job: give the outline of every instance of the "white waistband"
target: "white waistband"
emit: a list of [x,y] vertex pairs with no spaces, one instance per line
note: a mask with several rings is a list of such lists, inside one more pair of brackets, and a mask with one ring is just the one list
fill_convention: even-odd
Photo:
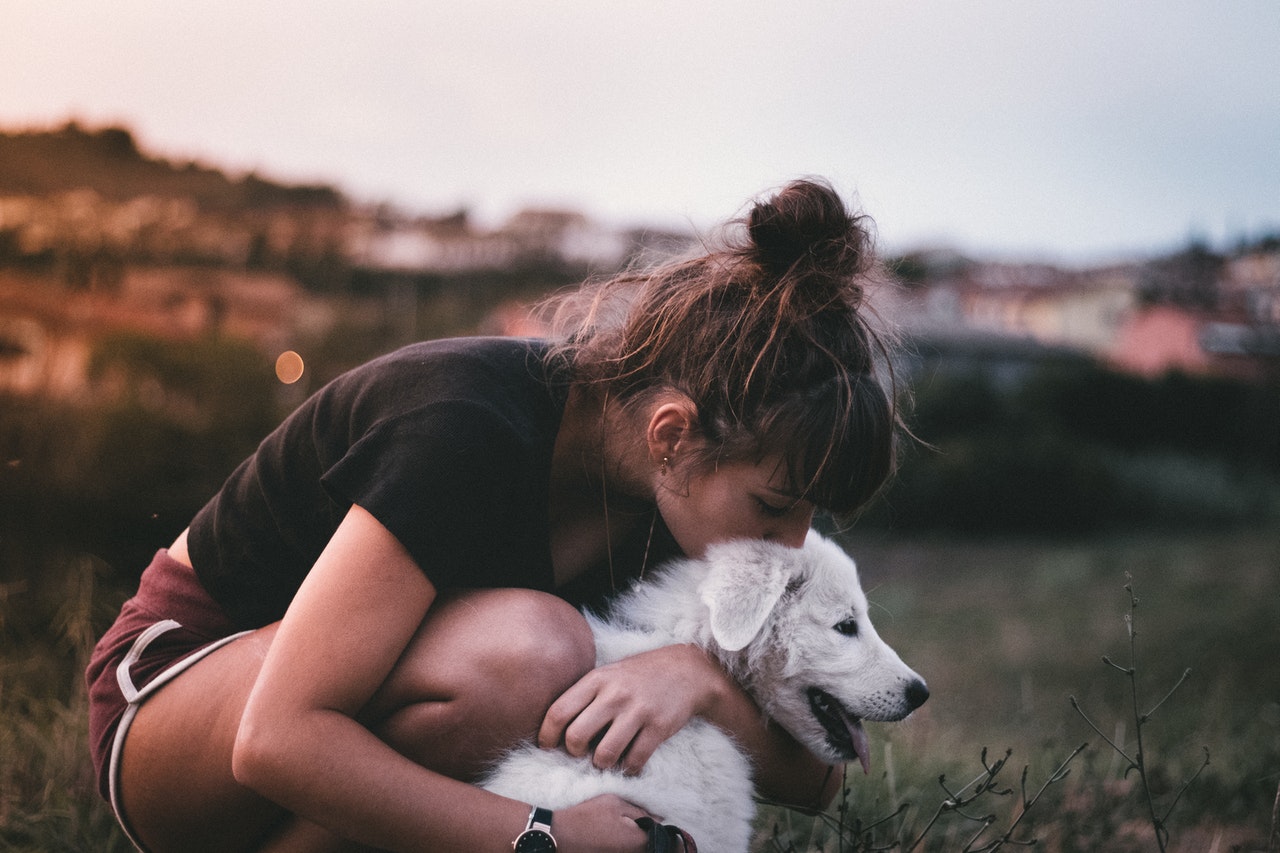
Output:
[[243,631],[213,642],[167,668],[140,689],[135,687],[130,670],[153,641],[165,633],[181,626],[177,621],[166,619],[152,625],[136,638],[129,651],[117,667],[117,681],[128,705],[117,727],[112,746],[108,769],[110,803],[125,834],[138,850],[146,851],[132,832],[125,817],[119,791],[119,779],[120,765],[125,737],[141,704],[158,689],[209,654],[234,640],[252,631]]

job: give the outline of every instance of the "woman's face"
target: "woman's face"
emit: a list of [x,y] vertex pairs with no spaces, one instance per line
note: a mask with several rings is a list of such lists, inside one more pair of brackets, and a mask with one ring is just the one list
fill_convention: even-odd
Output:
[[748,461],[720,463],[714,469],[686,474],[678,469],[659,475],[656,491],[657,506],[668,529],[685,554],[692,557],[701,557],[708,545],[733,539],[747,538],[776,541],[791,547],[801,547],[810,527],[815,509],[814,504],[785,491],[785,467],[776,455],[757,463]]

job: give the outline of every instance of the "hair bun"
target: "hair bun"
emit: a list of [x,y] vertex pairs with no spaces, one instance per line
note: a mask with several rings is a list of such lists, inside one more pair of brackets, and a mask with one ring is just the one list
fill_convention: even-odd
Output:
[[754,205],[747,220],[747,227],[757,260],[769,271],[782,275],[802,261],[811,264],[813,270],[836,276],[852,275],[862,270],[867,261],[870,238],[860,222],[862,218],[851,215],[834,189],[825,183],[813,180],[798,180],[787,185],[769,200]]

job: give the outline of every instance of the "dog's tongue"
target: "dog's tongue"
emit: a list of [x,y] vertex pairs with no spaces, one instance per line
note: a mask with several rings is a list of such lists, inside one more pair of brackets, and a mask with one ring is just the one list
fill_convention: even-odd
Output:
[[841,715],[852,741],[855,751],[865,775],[869,775],[870,765],[870,748],[868,735],[859,720],[848,715],[841,709]]

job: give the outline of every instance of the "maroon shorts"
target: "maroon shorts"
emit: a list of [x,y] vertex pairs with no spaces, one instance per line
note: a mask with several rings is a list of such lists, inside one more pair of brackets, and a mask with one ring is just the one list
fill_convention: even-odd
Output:
[[87,668],[90,749],[101,795],[112,805],[124,828],[129,831],[118,801],[116,786],[120,749],[133,715],[146,697],[210,651],[238,636],[223,611],[207,594],[191,568],[171,558],[166,550],[159,550],[142,575],[137,595],[125,602],[115,622],[96,645]]

